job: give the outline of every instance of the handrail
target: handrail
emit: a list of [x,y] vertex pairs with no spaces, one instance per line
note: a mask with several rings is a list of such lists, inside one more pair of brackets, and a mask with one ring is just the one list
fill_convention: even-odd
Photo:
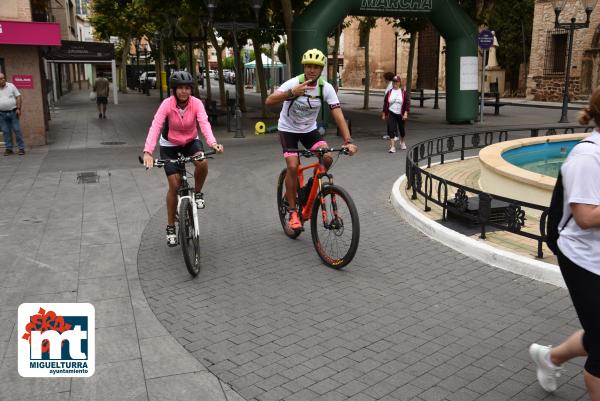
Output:
[[[436,204],[442,208],[442,219],[446,221],[448,212],[458,215],[480,226],[480,238],[485,239],[487,226],[507,231],[528,238],[536,240],[538,244],[537,257],[543,258],[542,245],[546,238],[546,221],[548,213],[548,207],[490,193],[445,179],[428,171],[434,158],[439,158],[440,164],[444,164],[448,154],[460,154],[460,160],[465,160],[465,152],[481,149],[494,143],[508,141],[510,134],[529,132],[531,137],[536,137],[542,132],[550,136],[561,133],[568,134],[576,131],[591,132],[593,126],[553,126],[510,128],[493,128],[465,133],[454,134],[433,138],[417,143],[409,148],[406,159],[407,190],[412,190],[412,199],[416,200],[419,194],[424,197],[424,209],[427,213],[431,210],[429,203]],[[522,230],[528,217],[526,208],[541,212],[538,233],[527,232]],[[492,201],[502,202],[503,216],[492,218]],[[469,201],[468,193],[476,195],[478,202],[477,214],[468,211]],[[454,196],[449,204],[450,188],[454,188]],[[437,197],[433,193],[434,182],[437,188]],[[420,165],[423,160],[427,162],[425,168]]]

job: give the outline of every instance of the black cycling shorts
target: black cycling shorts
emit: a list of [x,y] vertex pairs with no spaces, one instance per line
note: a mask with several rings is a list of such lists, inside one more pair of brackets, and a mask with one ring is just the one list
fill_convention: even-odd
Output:
[[596,378],[600,378],[600,321],[598,318],[598,312],[600,308],[600,277],[593,273],[579,266],[568,258],[559,250],[557,257],[564,280],[568,289],[575,309],[583,329],[584,329],[583,342],[583,346],[588,355],[584,366],[586,371]]
[[[181,153],[184,156],[192,156],[204,151],[204,148],[202,143],[198,138],[186,144],[181,146],[160,146],[160,159],[177,159]],[[178,173],[175,163],[165,163],[164,168],[165,174],[168,176]]]
[[282,148],[285,157],[296,156],[298,155],[294,153],[286,153],[288,149],[294,150],[298,149],[298,141],[308,150],[313,150],[317,147],[327,147],[327,143],[322,138],[318,130],[314,130],[306,133],[295,133],[283,131],[279,131],[279,135]]

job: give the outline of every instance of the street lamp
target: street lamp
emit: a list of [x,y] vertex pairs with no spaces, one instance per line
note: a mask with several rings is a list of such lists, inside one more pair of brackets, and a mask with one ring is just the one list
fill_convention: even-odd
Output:
[[[263,0],[251,0],[251,6],[255,14],[256,22],[251,22],[241,23],[236,21],[228,22],[215,22],[211,25],[220,30],[229,31],[233,32],[234,52],[234,69],[236,80],[235,88],[236,92],[235,105],[235,116],[236,126],[234,138],[244,138],[244,135],[242,125],[242,113],[239,107],[240,87],[244,83],[241,81],[242,75],[238,68],[240,57],[237,36],[238,32],[243,30],[254,29],[258,27],[259,14],[262,6]],[[214,11],[217,6],[217,0],[205,0],[208,8],[211,23],[213,21]]]
[[566,23],[559,23],[559,16],[565,6],[566,0],[552,0],[555,14],[555,29],[564,29],[569,31],[569,40],[567,58],[567,64],[565,70],[565,82],[563,96],[563,101],[561,117],[559,123],[567,123],[568,121],[567,115],[569,98],[570,68],[571,70],[572,54],[574,31],[579,29],[588,28],[590,21],[590,16],[598,0],[580,0],[584,8],[586,15],[586,22],[577,22],[575,17],[571,18],[570,22]]

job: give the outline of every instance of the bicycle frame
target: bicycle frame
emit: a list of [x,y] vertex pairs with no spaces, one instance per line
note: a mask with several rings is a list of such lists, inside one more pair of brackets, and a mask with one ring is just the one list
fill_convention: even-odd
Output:
[[[177,202],[176,213],[178,213],[181,203],[183,199],[189,199],[192,206],[192,212],[194,223],[194,237],[199,237],[199,226],[197,205],[193,196],[189,194],[190,192],[190,187],[187,180],[187,171],[184,164],[181,165],[178,165],[178,172],[181,179],[181,183],[178,189],[177,198],[178,198]],[[186,193],[188,195],[181,195]]]
[[[323,156],[319,156],[319,161],[305,166],[299,164],[298,169],[298,177],[299,185],[298,190],[304,186],[304,171],[307,170],[313,169],[313,181],[308,198],[307,199],[306,205],[303,205],[302,212],[302,220],[306,221],[310,220],[313,206],[318,194],[322,188],[322,177],[329,177],[329,183],[333,184],[332,176],[328,174],[324,165]],[[324,219],[326,219],[326,211],[323,209]]]

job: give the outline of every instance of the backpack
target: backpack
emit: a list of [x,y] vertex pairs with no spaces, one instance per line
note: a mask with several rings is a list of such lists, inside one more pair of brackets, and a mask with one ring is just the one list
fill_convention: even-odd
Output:
[[[557,242],[561,231],[564,230],[567,225],[573,217],[571,213],[561,228],[559,226],[563,216],[564,198],[564,189],[562,179],[562,175],[559,169],[559,172],[555,186],[552,195],[550,204],[548,211],[546,225],[546,243],[549,249],[556,255],[558,254],[558,247]],[[578,143],[595,143],[591,141],[582,141]]]
[[[323,107],[324,103],[323,90],[325,83],[324,79],[320,76],[318,80],[319,92],[319,98],[321,102],[321,118],[323,121],[324,117],[324,109]],[[298,78],[299,84],[300,84],[304,83],[305,79],[305,78],[304,74],[300,74],[295,78]],[[289,99],[290,103],[288,106],[288,110],[287,112],[289,117],[289,112],[293,104],[298,97],[294,97],[294,98],[290,100]]]

